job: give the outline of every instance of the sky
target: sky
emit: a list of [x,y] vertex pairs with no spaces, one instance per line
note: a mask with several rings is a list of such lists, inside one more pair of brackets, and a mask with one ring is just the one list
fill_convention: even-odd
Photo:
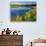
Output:
[[[8,0],[2,0],[0,1],[0,31],[3,30],[5,28],[6,29],[8,26],[12,31],[16,29],[16,30],[21,30],[23,32],[23,44],[25,45],[27,42],[32,41],[32,39],[35,39],[35,38],[41,37],[41,38],[46,38],[46,0],[33,0],[37,2],[37,21],[36,22],[10,22],[10,2]],[[29,1],[29,0],[28,0]],[[31,0],[30,1],[31,1]]]
[[11,1],[11,4],[36,4],[36,2],[34,1]]

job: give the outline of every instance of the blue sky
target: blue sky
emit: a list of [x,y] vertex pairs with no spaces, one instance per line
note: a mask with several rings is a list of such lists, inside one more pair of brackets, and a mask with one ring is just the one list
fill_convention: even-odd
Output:
[[35,4],[37,2],[33,1],[9,1],[13,4]]

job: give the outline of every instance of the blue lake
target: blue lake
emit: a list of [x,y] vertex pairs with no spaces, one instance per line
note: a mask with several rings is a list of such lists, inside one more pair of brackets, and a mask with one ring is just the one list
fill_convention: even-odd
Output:
[[26,12],[32,9],[29,7],[23,7],[21,8],[11,8],[11,16],[15,16],[20,15],[18,16],[23,16],[25,13]]

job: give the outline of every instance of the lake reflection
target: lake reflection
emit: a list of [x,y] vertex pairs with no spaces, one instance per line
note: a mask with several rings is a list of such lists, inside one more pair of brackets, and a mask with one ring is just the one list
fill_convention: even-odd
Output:
[[29,11],[30,9],[31,11],[31,7],[23,7],[19,8],[11,8],[11,15],[14,16],[19,15],[20,16],[24,15],[24,13]]

